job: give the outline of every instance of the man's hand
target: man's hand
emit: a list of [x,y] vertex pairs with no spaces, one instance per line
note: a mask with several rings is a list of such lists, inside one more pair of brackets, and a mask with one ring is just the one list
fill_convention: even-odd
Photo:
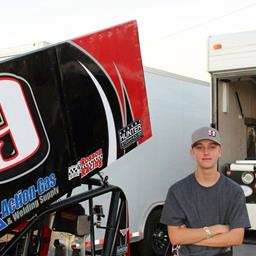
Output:
[[[212,238],[203,240],[197,243],[194,244],[200,246],[218,247],[222,247],[237,246],[242,244],[244,236],[244,228],[236,228],[234,229],[230,229],[232,230],[213,236]],[[223,228],[222,232],[224,230]]]
[[213,236],[220,234],[226,233],[226,232],[230,231],[230,227],[228,225],[224,225],[219,224],[215,225],[208,227],[211,232]]

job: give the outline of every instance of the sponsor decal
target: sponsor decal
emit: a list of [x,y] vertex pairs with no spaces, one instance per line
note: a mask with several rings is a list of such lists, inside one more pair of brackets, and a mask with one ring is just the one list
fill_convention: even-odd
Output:
[[142,125],[140,120],[138,120],[131,123],[127,126],[119,131],[119,139],[121,148],[125,149],[126,148],[130,146],[132,144],[136,142],[141,138],[143,137]]
[[102,149],[98,149],[97,151],[86,157],[81,158],[77,163],[78,164],[73,165],[68,168],[68,179],[71,180],[77,177],[83,178],[84,177],[88,175],[88,174],[96,169],[101,168],[103,165],[103,153]]
[[19,220],[32,211],[51,199],[56,195],[59,194],[59,189],[56,185],[56,177],[54,173],[49,174],[51,175],[41,178],[37,179],[36,184],[24,189],[18,191],[10,197],[1,200],[0,205],[0,231],[6,228],[6,227]]
[[129,230],[129,228],[124,228],[126,229],[121,229],[120,232],[124,238],[125,235],[126,236]]

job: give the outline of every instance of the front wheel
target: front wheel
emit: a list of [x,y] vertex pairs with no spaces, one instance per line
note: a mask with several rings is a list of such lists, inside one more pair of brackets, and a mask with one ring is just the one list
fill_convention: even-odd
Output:
[[169,240],[166,225],[161,224],[160,221],[161,213],[161,209],[157,209],[152,212],[151,212],[146,222],[144,233],[144,238],[138,245],[138,249],[141,256],[164,256],[166,252],[167,248],[169,244]]

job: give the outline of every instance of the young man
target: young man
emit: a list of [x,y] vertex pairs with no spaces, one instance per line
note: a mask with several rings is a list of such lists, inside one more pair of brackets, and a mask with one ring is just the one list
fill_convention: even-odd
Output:
[[161,222],[168,225],[168,233],[171,244],[180,246],[179,253],[180,256],[201,256],[232,255],[229,247],[242,244],[244,234],[244,229],[250,227],[250,224],[245,203],[245,197],[243,192],[239,185],[223,175],[217,169],[217,162],[222,153],[220,137],[218,131],[210,127],[203,127],[192,133],[192,141],[190,153],[196,162],[196,171],[187,177],[170,187],[166,199],[161,218]]

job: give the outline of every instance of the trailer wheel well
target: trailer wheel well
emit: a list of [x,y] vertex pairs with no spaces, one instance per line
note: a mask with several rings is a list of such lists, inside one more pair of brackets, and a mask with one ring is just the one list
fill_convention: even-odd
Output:
[[160,223],[160,219],[161,213],[163,207],[162,205],[158,205],[152,209],[148,215],[145,223],[144,232],[144,236],[143,240],[140,241],[138,245],[139,254],[141,255],[154,256],[163,256],[169,244],[169,240],[166,226]]
[[150,215],[155,211],[160,210],[162,211],[163,207],[163,205],[158,205],[154,207],[148,212],[148,213],[145,218],[145,219],[142,230],[143,234],[142,237],[144,238],[145,229],[147,221]]

